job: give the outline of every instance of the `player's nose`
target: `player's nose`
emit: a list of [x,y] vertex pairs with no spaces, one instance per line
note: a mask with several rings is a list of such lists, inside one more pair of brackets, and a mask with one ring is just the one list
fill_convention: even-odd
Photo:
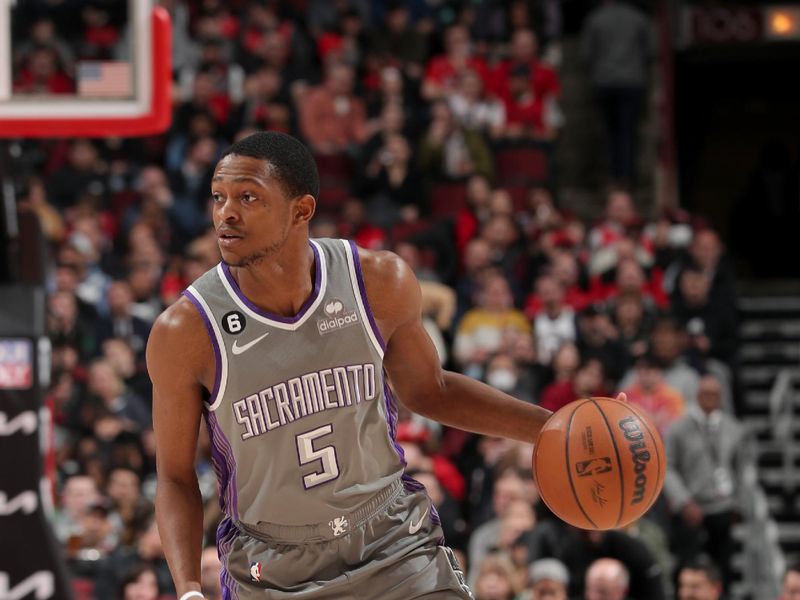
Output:
[[233,222],[240,220],[241,216],[238,209],[237,203],[228,198],[227,197],[224,201],[215,203],[214,207],[214,211],[218,221]]

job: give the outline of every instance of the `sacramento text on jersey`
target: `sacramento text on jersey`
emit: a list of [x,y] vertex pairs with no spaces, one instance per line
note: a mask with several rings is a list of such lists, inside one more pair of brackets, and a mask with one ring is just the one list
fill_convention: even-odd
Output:
[[313,371],[266,388],[233,403],[233,409],[236,420],[244,429],[240,439],[245,440],[262,434],[306,416],[327,410],[339,408],[375,399],[377,393],[375,377],[375,365],[370,363],[349,365]]

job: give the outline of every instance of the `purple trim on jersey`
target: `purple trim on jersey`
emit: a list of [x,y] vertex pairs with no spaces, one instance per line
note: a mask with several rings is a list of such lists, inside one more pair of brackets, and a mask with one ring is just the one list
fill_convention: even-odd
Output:
[[287,324],[293,324],[300,320],[317,298],[320,292],[322,276],[321,269],[321,263],[318,248],[312,243],[310,244],[314,254],[315,268],[315,277],[314,286],[311,294],[302,305],[298,313],[292,317],[286,317],[267,312],[254,304],[244,295],[226,263],[222,262],[222,270],[231,287],[238,298],[252,311],[261,316],[271,320]]
[[377,326],[368,300],[357,247],[353,241],[349,240],[353,256],[356,276],[361,297],[371,328],[382,350],[386,351],[386,345]]
[[[387,427],[394,447],[404,467],[406,463],[403,450],[396,440],[396,435],[397,419],[398,415],[397,406],[384,373],[384,394],[386,401]],[[426,488],[422,484],[405,473],[402,474],[401,479],[406,492],[420,492],[428,496]],[[431,502],[431,521],[436,525],[441,525],[440,517],[432,501]]]
[[217,443],[216,435],[210,421],[210,412],[204,409],[204,414],[206,426],[210,441],[211,461],[213,469],[217,478],[219,503],[223,513],[227,514],[228,510],[227,503],[227,488],[229,484],[229,472],[226,459],[224,455],[218,447]]
[[[384,393],[386,406],[387,422],[387,428],[394,448],[403,466],[407,466],[403,450],[396,440],[397,415],[398,417],[397,406],[388,384],[385,374],[384,375]],[[427,491],[424,485],[403,472],[401,478],[404,488],[409,492],[423,492],[427,497]],[[438,513],[432,501],[431,502],[431,521],[436,525],[441,525],[441,521]]]
[[212,459],[219,462],[219,472],[225,477],[219,481],[220,489],[220,501],[224,502],[223,511],[233,518],[238,520],[238,505],[236,471],[236,465],[233,451],[221,428],[214,412],[206,411],[206,420],[212,447]]
[[392,443],[397,454],[404,468],[406,464],[403,450],[396,440],[396,434],[398,413],[396,404],[388,384],[385,371],[383,375],[384,383],[384,393],[387,425],[387,429]]
[[201,303],[189,289],[185,289],[182,293],[196,308],[203,320],[211,342],[213,350],[215,362],[215,371],[213,388],[211,391],[208,404],[213,406],[216,401],[220,386],[222,366],[221,357],[221,350],[211,322],[209,316],[204,309]]
[[216,539],[218,552],[222,567],[220,573],[220,579],[222,595],[222,600],[235,600],[238,595],[236,592],[236,583],[228,569],[228,561],[230,557],[231,549],[233,542],[238,535],[238,531],[230,517],[225,516],[221,521],[217,529]]

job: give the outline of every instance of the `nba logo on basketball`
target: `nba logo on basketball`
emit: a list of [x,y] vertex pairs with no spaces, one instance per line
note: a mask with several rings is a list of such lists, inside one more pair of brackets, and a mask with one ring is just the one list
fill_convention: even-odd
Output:
[[592,459],[581,461],[575,464],[575,469],[578,477],[586,477],[606,473],[612,471],[612,463],[610,457],[601,457],[603,458]]
[[325,318],[317,319],[318,330],[321,335],[358,323],[358,318],[356,310],[346,311],[341,300],[333,298],[327,301],[324,306]]
[[257,582],[261,582],[261,566],[260,562],[252,562],[250,565],[250,577],[252,581]]

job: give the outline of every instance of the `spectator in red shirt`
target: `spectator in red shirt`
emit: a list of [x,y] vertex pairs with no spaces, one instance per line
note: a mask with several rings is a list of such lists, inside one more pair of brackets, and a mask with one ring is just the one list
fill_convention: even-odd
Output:
[[604,384],[604,368],[602,362],[595,358],[590,358],[583,361],[570,380],[552,382],[543,390],[539,405],[551,411],[556,411],[577,399],[589,396],[603,396],[607,395]]
[[602,300],[608,300],[613,304],[615,297],[624,294],[639,294],[643,296],[645,307],[649,313],[653,314],[658,309],[666,309],[669,304],[669,299],[660,285],[661,280],[660,271],[656,270],[648,276],[645,270],[635,258],[629,257],[621,257],[614,271],[614,281],[608,285],[604,285],[595,281],[594,290]]
[[468,244],[477,234],[481,225],[487,221],[490,216],[489,207],[492,191],[488,179],[483,175],[475,174],[466,181],[466,205],[460,209],[456,217],[455,226],[456,243],[460,256],[464,257],[464,252]]
[[595,251],[612,245],[626,236],[628,230],[639,222],[640,218],[635,208],[631,194],[624,189],[612,189],[608,195],[606,203],[604,220],[593,227],[589,234],[589,245],[591,250]]
[[511,57],[499,65],[492,74],[490,88],[505,101],[508,122],[506,133],[508,137],[533,136],[543,138],[552,138],[563,122],[563,116],[558,106],[558,98],[560,94],[560,84],[556,73],[549,67],[541,63],[536,56],[537,45],[534,33],[527,29],[515,31],[511,46]]
[[530,66],[524,65],[517,65],[511,70],[508,83],[508,92],[504,97],[506,113],[506,127],[504,131],[505,137],[516,139],[522,138],[545,139],[551,139],[555,137],[557,130],[563,123],[563,119],[555,101],[555,97],[540,96],[536,93],[532,79]]
[[[564,292],[563,303],[578,312],[595,300],[581,285],[581,271],[577,260],[571,252],[561,249],[556,249],[553,253],[549,267],[550,274],[562,285]],[[533,319],[543,308],[542,300],[537,294],[531,293],[526,300],[525,309],[526,315]]]
[[527,66],[530,71],[533,90],[536,96],[542,98],[552,97],[557,98],[560,94],[560,84],[557,73],[550,67],[542,63],[537,57],[538,45],[535,33],[529,29],[521,29],[514,32],[511,41],[509,58],[501,62],[491,73],[489,88],[501,98],[509,93],[509,79],[513,70],[519,66]]
[[431,431],[416,420],[407,420],[398,424],[396,439],[403,449],[408,470],[418,470],[433,473],[436,478],[442,486],[455,500],[460,501],[464,500],[466,492],[466,483],[463,476],[449,459],[440,453],[434,450],[435,440],[431,440]]
[[484,82],[488,80],[488,68],[483,60],[474,56],[472,50],[469,32],[463,25],[457,24],[446,29],[444,41],[445,54],[436,56],[430,59],[427,64],[422,87],[422,95],[425,100],[430,101],[446,98],[455,88],[458,76],[467,69],[475,70]]
[[357,144],[365,143],[370,133],[367,122],[365,108],[362,101],[353,94],[354,82],[354,73],[351,67],[342,63],[332,63],[328,68],[323,84],[310,90],[298,107],[300,126],[304,137],[315,152],[322,154],[336,154],[345,152]]
[[66,74],[59,63],[59,59],[55,50],[50,47],[39,47],[32,52],[25,66],[21,70],[13,86],[15,93],[28,94],[69,94],[74,92],[74,83]]
[[567,381],[571,379],[581,364],[581,356],[575,343],[571,342],[565,342],[559,348],[554,355],[550,367],[553,378],[552,383]]
[[380,228],[372,224],[367,220],[365,207],[363,201],[356,199],[349,199],[342,208],[342,220],[340,224],[340,236],[353,239],[358,246],[372,250],[381,250],[386,248],[386,233]]
[[610,190],[606,205],[604,220],[591,227],[588,238],[588,243],[591,253],[588,267],[591,275],[613,273],[613,270],[623,258],[633,258],[643,266],[649,268],[654,262],[654,251],[652,239],[648,236],[642,234],[642,220],[635,207],[630,193],[621,189]]

